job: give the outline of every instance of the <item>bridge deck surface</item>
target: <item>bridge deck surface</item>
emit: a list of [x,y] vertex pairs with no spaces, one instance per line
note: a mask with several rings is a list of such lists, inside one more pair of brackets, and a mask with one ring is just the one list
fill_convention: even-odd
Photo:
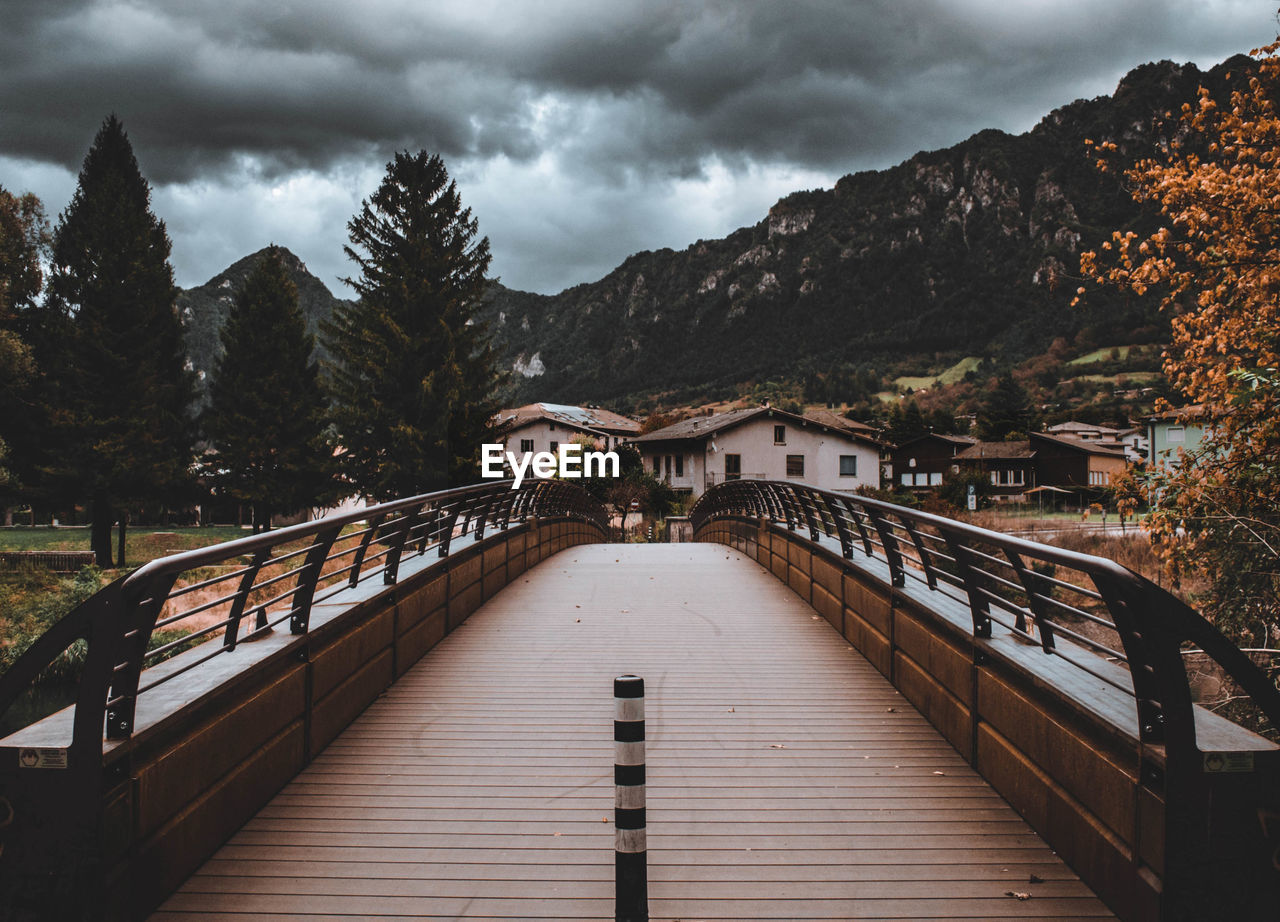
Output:
[[371,707],[174,894],[152,918],[241,917],[318,920],[364,918],[605,919],[613,913],[612,677],[635,672],[647,680],[649,895],[653,919],[1038,919],[1111,918],[1104,906],[903,698],[806,605],[756,563],[719,545],[589,545],[564,551],[521,576],[449,636]]

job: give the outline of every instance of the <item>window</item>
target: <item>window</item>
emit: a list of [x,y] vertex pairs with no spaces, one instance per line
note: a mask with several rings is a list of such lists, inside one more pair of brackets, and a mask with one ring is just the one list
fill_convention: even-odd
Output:
[[655,477],[659,477],[661,474],[661,460],[660,456],[655,455],[653,459],[653,472]]
[[556,431],[556,423],[549,421],[548,423],[548,427],[550,431]]
[[1105,486],[1109,484],[1110,476],[1108,472],[1098,471],[1089,471],[1089,480],[1091,485]]
[[520,451],[525,454],[534,453],[534,439],[520,439]]
[[1001,470],[996,472],[992,472],[992,483],[1001,486],[1022,486],[1025,482],[1025,475],[1023,470],[1019,469],[1013,470]]
[[1185,427],[1178,426],[1167,429],[1167,441],[1170,443],[1185,443]]
[[804,455],[799,454],[795,455],[786,455],[786,476],[804,478]]
[[684,477],[684,455],[675,456],[674,463],[674,472],[676,477]]
[[724,459],[725,461],[725,480],[737,480],[741,478],[741,458],[739,454],[726,454]]
[[552,454],[558,453],[559,442],[555,440],[551,440],[549,444],[549,449]]
[[850,476],[848,477],[857,476],[857,456],[853,455],[841,455],[839,458],[839,475],[843,477]]
[[908,467],[915,468],[917,463],[915,458],[913,457],[908,460]]
[[907,486],[913,485],[914,479],[914,475],[910,473],[903,473],[901,476],[901,481],[902,485]]
[[940,486],[942,483],[942,473],[938,472],[929,473],[929,486]]
[[782,445],[786,444],[786,429],[785,425],[774,425],[774,445]]
[[665,456],[665,478],[668,482],[671,479],[673,467],[673,457],[668,455],[669,456]]

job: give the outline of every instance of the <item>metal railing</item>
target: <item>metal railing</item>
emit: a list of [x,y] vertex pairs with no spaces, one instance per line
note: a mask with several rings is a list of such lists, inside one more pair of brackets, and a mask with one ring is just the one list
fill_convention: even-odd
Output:
[[765,472],[726,473],[710,471],[705,474],[704,481],[704,488],[709,490],[714,486],[725,483],[731,483],[743,480],[766,480],[768,476]]
[[[554,480],[536,480],[513,489],[510,481],[498,481],[403,499],[154,560],[108,586],[72,611],[38,639],[0,679],[0,715],[76,640],[88,643],[77,695],[71,751],[91,759],[106,740],[125,740],[133,734],[138,698],[286,624],[292,635],[307,634],[316,605],[370,580],[393,586],[410,559],[432,555],[442,559],[454,550],[537,517],[565,516],[591,522],[608,535],[608,522],[603,506],[578,487]],[[168,658],[189,651],[177,665],[148,671]]]
[[867,497],[827,491],[789,482],[743,480],[725,483],[704,494],[690,513],[695,532],[716,518],[743,515],[784,524],[790,531],[807,530],[809,539],[852,561],[857,557],[881,562],[893,587],[922,590],[968,613],[973,637],[990,639],[996,626],[1134,699],[1139,741],[1191,753],[1196,747],[1193,699],[1182,656],[1186,643],[1205,651],[1255,704],[1273,728],[1280,728],[1280,692],[1266,674],[1244,653],[1193,609],[1155,584],[1111,560],[1038,543]]

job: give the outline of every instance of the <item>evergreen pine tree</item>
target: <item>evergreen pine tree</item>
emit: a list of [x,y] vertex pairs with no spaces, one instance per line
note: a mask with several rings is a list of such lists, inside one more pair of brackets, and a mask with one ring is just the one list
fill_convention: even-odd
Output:
[[[43,284],[42,259],[47,251],[48,227],[40,200],[31,194],[16,196],[0,186],[0,506],[4,506],[21,484],[12,471],[14,464],[13,446],[24,447],[34,440],[37,429],[32,409],[30,389],[35,370],[28,328],[34,306]],[[19,462],[29,453],[19,451]]]
[[984,441],[999,441],[1026,437],[1033,427],[1035,414],[1027,391],[1017,383],[1010,372],[1006,371],[998,375],[994,386],[986,394],[977,415],[977,433]]
[[344,472],[361,494],[383,500],[472,481],[477,476],[480,444],[493,440],[492,418],[497,408],[491,397],[496,381],[494,358],[483,325],[475,321],[490,258],[488,239],[477,237],[477,223],[459,197],[439,155],[397,153],[379,187],[348,225],[351,245],[344,249],[359,268],[359,277],[346,280],[360,296],[356,304],[340,309],[322,333],[334,360],[330,378],[333,418],[342,448]]
[[907,402],[905,409],[899,404],[894,404],[890,411],[886,431],[886,437],[892,444],[901,445],[927,434],[929,430],[918,403],[913,399]]
[[193,377],[185,366],[181,325],[175,310],[175,291],[167,230],[150,210],[150,187],[141,174],[122,124],[113,114],[104,121],[84,161],[77,188],[54,233],[49,293],[51,311],[61,315],[66,334],[50,344],[46,372],[51,426],[58,445],[48,464],[49,481],[64,501],[89,503],[92,546],[100,565],[111,565],[111,524],[120,520],[119,565],[124,566],[125,521],[130,504],[167,504],[188,497],[195,430],[188,411],[194,397]]
[[324,502],[332,496],[332,455],[323,437],[325,403],[313,354],[314,340],[306,331],[296,287],[289,277],[278,247],[269,248],[239,290],[221,334],[223,354],[217,363],[210,390],[211,403],[201,423],[211,451],[209,459],[214,489],[254,507],[254,530],[269,528],[272,513],[290,513]]

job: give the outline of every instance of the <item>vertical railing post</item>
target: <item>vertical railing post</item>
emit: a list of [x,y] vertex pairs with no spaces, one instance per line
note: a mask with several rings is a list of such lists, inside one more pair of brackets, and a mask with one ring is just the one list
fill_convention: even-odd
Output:
[[907,519],[903,519],[902,524],[912,541],[925,574],[928,586],[932,590],[937,589],[937,581],[935,571],[931,559],[918,530],[913,522]]
[[887,563],[890,569],[892,586],[901,587],[905,586],[905,572],[903,560],[897,542],[897,538],[886,519],[879,512],[867,507],[863,507],[865,512],[871,520],[878,534]]
[[864,519],[870,517],[866,507],[861,505],[855,508],[852,501],[846,500],[851,519],[857,529],[865,553],[868,558],[874,556],[873,545],[865,524]]
[[486,494],[477,501],[479,508],[479,514],[476,520],[473,538],[477,543],[483,539],[486,527],[494,517],[494,512],[498,505],[499,497],[495,491]]
[[421,506],[414,506],[404,511],[399,522],[395,526],[390,536],[390,546],[384,559],[383,578],[384,585],[395,585],[398,579],[398,571],[404,548],[419,520]]
[[385,514],[377,514],[368,520],[368,528],[353,556],[352,565],[352,571],[348,581],[350,588],[358,585],[361,569],[370,544],[385,518]]
[[440,507],[437,511],[436,517],[438,532],[438,543],[437,547],[438,557],[443,558],[448,555],[462,500],[454,500]]
[[176,580],[176,574],[165,574],[152,577],[140,586],[122,592],[117,624],[119,646],[114,653],[114,669],[106,708],[105,735],[108,740],[126,739],[131,736],[135,717],[137,689],[151,635]]
[[989,603],[981,593],[979,580],[986,575],[977,562],[966,540],[948,531],[943,531],[943,536],[959,570],[969,601],[975,637],[988,638],[992,637],[992,623]]
[[614,723],[615,757],[615,922],[648,922],[645,784],[644,679],[633,675],[624,675],[614,679],[615,716]]
[[806,526],[809,530],[811,540],[815,543],[819,543],[820,535],[818,521],[821,517],[816,505],[813,493],[809,489],[797,487],[794,492],[799,506],[803,514]]
[[785,517],[778,507],[777,498],[770,484],[764,483],[755,487],[762,499],[766,512],[766,516],[770,519],[776,521],[780,521]]
[[776,489],[780,504],[784,513],[788,530],[796,532],[801,518],[795,507],[793,488],[788,484],[779,484]]
[[853,553],[853,541],[851,533],[839,507],[841,501],[829,494],[822,494],[832,519],[841,545],[842,555],[845,559],[852,559]]
[[227,647],[233,650],[239,639],[239,631],[242,617],[258,574],[271,555],[271,548],[261,548],[255,553],[250,564],[241,579],[229,613],[223,643]]
[[338,527],[327,529],[316,534],[312,546],[306,555],[304,565],[299,569],[298,581],[290,613],[290,625],[291,633],[296,635],[307,634],[312,603],[325,562],[332,547],[342,529]]
[[[1041,596],[1048,597],[1052,592],[1052,585],[1042,576],[1026,565],[1021,555],[1007,547],[1004,552],[1018,576],[1027,594],[1028,605],[1040,638],[1041,645],[1047,654],[1056,646],[1047,608]],[[1015,622],[1015,629],[1028,633],[1025,615],[1018,611]]]
[[500,505],[500,512],[499,521],[497,525],[498,529],[504,531],[509,528],[513,511],[516,505],[517,492],[509,488],[504,488],[504,495]]

